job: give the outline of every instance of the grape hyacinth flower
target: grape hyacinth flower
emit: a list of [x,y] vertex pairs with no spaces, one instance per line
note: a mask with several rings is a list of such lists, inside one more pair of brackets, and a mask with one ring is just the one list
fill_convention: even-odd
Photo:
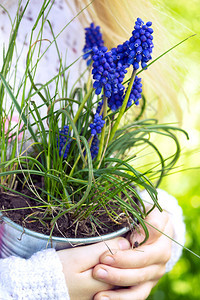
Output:
[[[122,45],[118,45],[117,48],[113,48],[108,52],[106,47],[101,48],[101,50],[96,47],[93,48],[94,55],[92,56],[93,62],[93,69],[92,71],[94,82],[93,86],[97,95],[101,93],[103,88],[103,93],[108,99],[108,107],[114,112],[122,106],[125,96],[125,88],[122,83],[128,68],[133,64],[133,70],[137,70],[140,63],[142,68],[147,68],[147,62],[152,58],[151,56],[153,45],[153,35],[152,37],[153,29],[151,27],[152,23],[147,21],[146,25],[140,18],[137,18],[131,38],[123,43]],[[138,100],[141,98],[142,88],[141,80],[137,77],[135,80],[127,105],[128,108],[133,103],[138,104]]]
[[[153,29],[151,28],[152,22],[144,23],[141,18],[137,18],[130,39],[115,48],[113,48],[109,51],[104,45],[99,26],[95,27],[93,22],[90,27],[86,29],[86,44],[84,48],[84,58],[86,59],[90,56],[90,62],[93,61],[92,70],[93,79],[94,81],[93,86],[96,95],[100,95],[102,93],[101,101],[99,102],[93,122],[90,126],[92,136],[95,141],[97,136],[101,132],[105,122],[102,117],[102,108],[105,100],[105,105],[109,107],[112,111],[120,110],[114,125],[112,128],[109,140],[110,141],[113,137],[126,108],[130,107],[133,103],[137,105],[139,104],[139,99],[141,98],[142,88],[141,78],[137,77],[136,73],[140,66],[145,70],[147,67],[147,63],[153,58],[151,57],[153,46]],[[132,64],[133,70],[127,89],[125,89],[123,82],[128,69]],[[92,50],[89,54],[85,52]],[[102,135],[100,145],[102,144]],[[98,157],[101,151],[99,150]]]
[[[127,108],[131,106],[133,103],[137,105],[139,104],[139,101],[137,101],[141,98],[142,88],[141,78],[140,78],[137,76],[136,76],[133,84],[129,98],[127,104]],[[121,107],[123,103],[126,94],[128,87],[124,93],[124,89],[120,91],[117,93],[112,93],[111,97],[108,100],[108,104],[109,108],[113,111],[115,111]]]
[[[101,114],[101,112],[103,105],[103,99],[100,101],[99,101],[96,111],[96,113]],[[103,98],[103,97],[102,96],[102,98]]]
[[95,159],[98,153],[99,149],[99,141],[97,133],[96,135],[94,135],[90,149],[92,159]]
[[130,107],[132,104],[133,103],[136,105],[140,104],[139,103],[139,99],[141,98],[142,88],[141,78],[140,78],[137,76],[136,76],[132,87],[128,102],[127,103],[127,107]]
[[93,124],[92,122],[90,125],[91,131],[91,135],[94,136],[98,133],[101,133],[101,131],[105,123],[106,122],[102,119],[102,115],[99,115],[97,112],[94,116]]
[[70,150],[71,142],[71,137],[70,139],[71,134],[69,130],[69,126],[65,125],[63,129],[59,131],[59,140],[57,137],[57,146],[59,150],[59,156],[62,157],[62,155],[64,159],[66,159],[69,151]]
[[154,47],[153,42],[153,35],[152,37],[153,29],[151,28],[152,22],[148,21],[145,25],[141,18],[137,18],[132,34],[131,38],[127,41],[125,41],[122,45],[118,45],[116,48],[112,48],[111,50],[115,62],[118,61],[128,68],[132,64],[134,69],[135,70],[139,69],[139,65],[140,63],[142,68],[147,68],[147,62],[152,59],[151,55],[153,47]]
[[93,67],[92,72],[94,81],[93,86],[95,90],[95,92],[98,96],[101,92],[103,87],[104,88],[105,96],[108,97],[111,95],[111,84],[110,84],[114,78],[114,73],[115,71],[113,61],[111,56],[109,52],[107,52],[107,47],[103,47],[100,51],[97,47],[94,47],[93,50],[94,54],[92,57],[93,63]]
[[93,67],[92,71],[94,82],[93,86],[95,90],[95,92],[98,96],[102,91],[103,88],[104,90],[104,95],[108,98],[110,98],[113,92],[117,93],[125,89],[123,85],[122,84],[124,77],[127,72],[123,66],[119,62],[117,66],[113,61],[112,55],[111,51],[106,51],[109,50],[105,47],[104,47],[100,50],[97,48],[93,48],[93,50],[94,54],[92,58],[93,60]]
[[108,106],[112,111],[116,111],[118,109],[122,106],[124,93],[125,87],[123,86],[124,87],[120,89],[116,92],[112,92],[111,95],[110,99],[109,97],[108,100]]
[[100,31],[100,26],[97,26],[95,27],[94,23],[91,23],[90,27],[86,28],[85,29],[85,45],[83,49],[84,55],[83,54],[83,59],[87,60],[87,65],[91,65],[90,64],[92,60],[93,50],[92,52],[93,47],[96,47],[100,49],[104,46],[104,42],[102,38],[102,35]]

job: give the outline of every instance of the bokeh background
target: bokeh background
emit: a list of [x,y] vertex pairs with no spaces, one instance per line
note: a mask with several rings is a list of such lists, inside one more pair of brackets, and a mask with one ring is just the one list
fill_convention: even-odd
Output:
[[[198,255],[200,255],[200,149],[200,124],[199,120],[200,112],[200,20],[200,0],[194,0],[190,1],[186,0],[178,1],[170,0],[155,1],[155,6],[159,10],[164,23],[173,36],[173,33],[176,41],[181,40],[192,34],[196,33],[197,35],[189,40],[177,50],[179,54],[180,65],[179,72],[182,72],[182,85],[183,89],[178,94],[178,100],[181,105],[183,118],[181,127],[189,133],[189,142],[184,137],[181,142],[182,150],[181,159],[178,163],[179,167],[162,181],[161,187],[176,197],[183,210],[187,229],[186,242],[185,246],[190,249]],[[182,257],[172,270],[160,280],[159,284],[154,288],[148,299],[155,300],[190,300],[200,299],[200,259],[188,251],[184,249]]]

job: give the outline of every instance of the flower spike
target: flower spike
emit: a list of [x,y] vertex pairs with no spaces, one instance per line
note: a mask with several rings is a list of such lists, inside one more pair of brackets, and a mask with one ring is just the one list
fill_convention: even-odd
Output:
[[104,42],[102,38],[102,35],[100,31],[100,26],[97,26],[95,27],[94,23],[91,23],[90,26],[91,27],[85,28],[85,45],[83,49],[84,54],[83,57],[86,61],[87,59],[87,65],[91,65],[90,64],[92,60],[93,50],[92,52],[93,47],[95,47],[100,48],[104,46]]
[[70,139],[71,134],[69,130],[69,126],[65,125],[63,129],[59,131],[59,138],[57,138],[57,146],[59,150],[59,156],[62,157],[62,155],[64,159],[66,159],[69,151],[70,150],[71,142],[71,137]]

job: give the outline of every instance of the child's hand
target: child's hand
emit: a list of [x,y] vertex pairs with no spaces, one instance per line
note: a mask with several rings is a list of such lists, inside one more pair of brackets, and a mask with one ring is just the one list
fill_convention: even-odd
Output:
[[[112,300],[139,300],[146,299],[157,282],[165,273],[165,267],[171,255],[171,240],[150,226],[148,226],[150,236],[147,242],[137,248],[123,251],[118,251],[113,255],[107,251],[99,258],[101,263],[94,268],[93,273],[93,277],[105,283],[115,286],[122,287],[115,290],[110,290],[98,293],[94,298],[94,300],[101,300],[105,299]],[[169,236],[173,237],[173,227],[169,217],[168,213],[164,212],[160,213],[156,208],[147,216],[146,221]],[[134,246],[134,242],[141,242],[144,238],[144,236],[136,232],[128,238]]]
[[[92,273],[94,266],[100,263],[99,258],[106,250],[107,248],[104,242],[101,243],[64,250],[58,252],[58,254],[63,266],[63,270],[65,277],[70,297],[70,300],[92,300],[95,294],[101,291],[108,290],[113,288],[112,284],[97,280],[93,278]],[[105,242],[115,253],[118,250],[124,250],[130,248],[130,244],[127,239],[123,238],[117,238]]]

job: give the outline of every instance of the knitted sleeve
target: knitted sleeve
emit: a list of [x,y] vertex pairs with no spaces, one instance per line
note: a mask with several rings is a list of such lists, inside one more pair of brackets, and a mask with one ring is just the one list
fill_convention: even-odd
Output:
[[65,281],[64,274],[62,271],[62,265],[54,249],[50,249],[42,251],[35,254],[29,259],[26,260],[21,258],[12,256],[4,259],[0,259],[0,299],[9,300],[68,300],[70,299]]
[[[183,246],[185,242],[185,237],[186,229],[183,217],[183,213],[181,208],[178,204],[178,202],[176,198],[169,194],[165,191],[160,189],[158,189],[158,201],[163,210],[167,211],[168,212],[173,225],[174,230],[174,234],[173,238],[176,242],[172,241],[172,250],[171,257],[166,266],[166,272],[169,272],[173,267],[179,259],[182,253]],[[146,191],[141,192],[141,194],[143,200],[149,203],[153,203],[149,195]]]

